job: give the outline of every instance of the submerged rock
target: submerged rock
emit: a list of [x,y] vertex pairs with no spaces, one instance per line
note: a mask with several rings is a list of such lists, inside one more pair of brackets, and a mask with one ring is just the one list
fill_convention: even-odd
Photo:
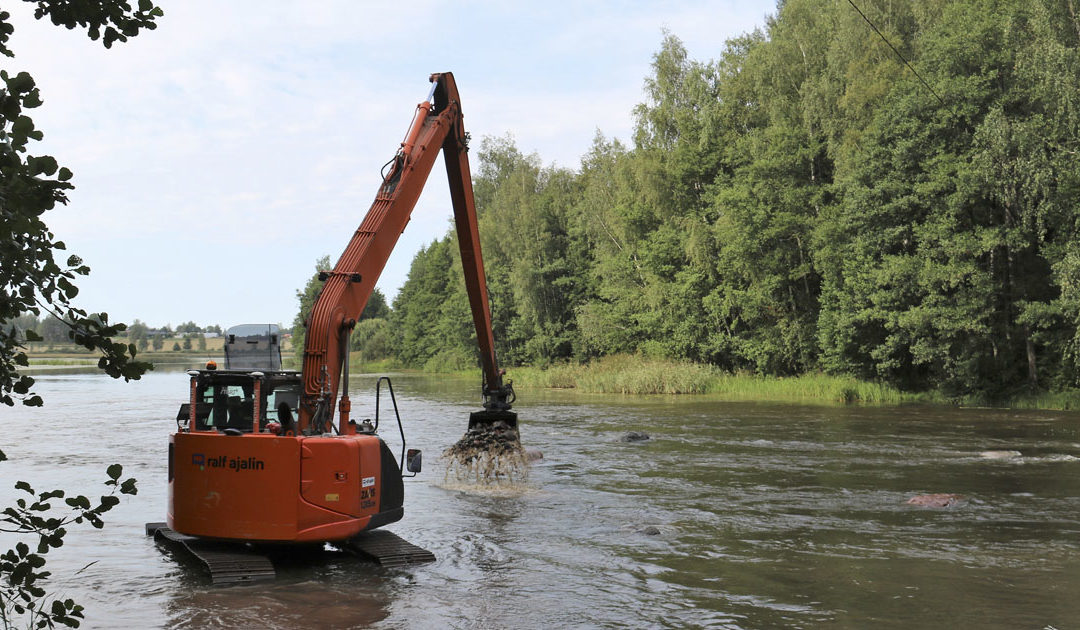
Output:
[[647,433],[635,431],[630,431],[621,436],[620,441],[625,442],[634,442],[650,440],[650,437]]
[[910,505],[915,505],[924,507],[941,508],[947,508],[955,505],[964,498],[963,495],[948,493],[937,493],[935,494],[918,495],[909,499],[906,503]]
[[541,451],[537,449],[525,449],[524,453],[527,461],[531,462],[540,460],[544,457]]
[[650,536],[654,536],[659,535],[662,533],[658,527],[654,526],[647,526],[637,530],[642,534]]

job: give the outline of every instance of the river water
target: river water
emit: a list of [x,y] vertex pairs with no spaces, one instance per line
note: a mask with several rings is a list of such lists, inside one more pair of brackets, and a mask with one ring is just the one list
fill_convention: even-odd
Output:
[[[11,460],[0,465],[0,504],[11,501],[15,480],[96,495],[108,464],[118,463],[139,480],[139,493],[108,514],[104,530],[73,528],[64,547],[50,554],[55,590],[85,606],[89,628],[628,628],[1080,628],[1080,414],[916,407],[833,407],[730,403],[698,397],[621,397],[554,391],[520,391],[518,406],[524,445],[543,451],[524,490],[494,492],[447,486],[436,456],[461,436],[477,398],[477,383],[412,375],[393,377],[410,446],[425,450],[425,472],[405,482],[405,518],[387,528],[436,554],[437,563],[390,570],[336,554],[282,568],[277,583],[225,588],[210,586],[207,579],[143,535],[144,522],[164,520],[167,438],[188,388],[186,374],[164,371],[127,385],[96,374],[43,374],[37,379],[46,407],[0,409],[0,443]],[[357,375],[352,380],[354,418],[364,418],[373,406],[375,375]],[[957,505],[942,510],[905,504],[912,495],[938,492],[964,495]],[[645,431],[653,439],[632,444],[619,441],[626,431]],[[989,458],[985,451],[1019,451],[1019,457]]]

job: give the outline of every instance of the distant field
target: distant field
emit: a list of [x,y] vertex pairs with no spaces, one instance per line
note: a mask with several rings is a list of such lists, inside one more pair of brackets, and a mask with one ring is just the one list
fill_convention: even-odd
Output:
[[[136,357],[140,360],[154,362],[197,362],[211,359],[221,362],[223,358],[224,337],[205,339],[205,349],[199,350],[199,339],[191,339],[191,349],[183,349],[184,341],[183,337],[164,338],[161,350],[154,350],[151,344],[145,350],[139,349]],[[26,352],[32,367],[96,365],[99,357],[97,353],[71,343],[54,343],[37,342],[28,344]],[[292,357],[291,339],[284,339],[282,346],[283,358]],[[180,346],[181,350],[172,350],[176,344]]]
[[[191,339],[191,349],[183,350],[184,340],[181,336],[163,339],[163,344],[161,350],[154,350],[151,344],[145,350],[139,349],[138,356],[153,354],[195,354],[208,353],[216,355],[222,355],[224,338],[215,338],[205,339],[206,345],[205,350],[199,350],[199,339]],[[37,357],[89,357],[95,353],[72,343],[57,343],[36,342],[27,344],[27,355],[32,358]],[[179,344],[181,350],[173,351],[174,344]],[[127,342],[123,338],[117,341]]]

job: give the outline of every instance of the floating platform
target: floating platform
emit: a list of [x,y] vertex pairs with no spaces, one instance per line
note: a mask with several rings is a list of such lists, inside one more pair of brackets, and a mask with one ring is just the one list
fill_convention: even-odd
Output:
[[[178,533],[172,530],[164,523],[146,523],[146,534],[196,559],[209,574],[213,585],[245,584],[275,580],[276,573],[270,558],[256,547],[241,543],[207,540]],[[391,532],[382,529],[363,533],[347,541],[332,544],[337,549],[374,562],[385,567],[399,567],[436,561],[433,553],[410,543]]]

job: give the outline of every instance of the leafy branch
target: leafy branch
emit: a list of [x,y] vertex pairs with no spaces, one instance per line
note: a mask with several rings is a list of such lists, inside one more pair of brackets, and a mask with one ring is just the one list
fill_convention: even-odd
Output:
[[[0,531],[36,539],[35,548],[23,540],[0,556],[0,623],[6,628],[19,618],[26,618],[32,628],[53,628],[58,624],[76,628],[83,617],[83,607],[70,599],[63,599],[50,595],[41,584],[52,575],[45,568],[47,553],[62,546],[70,525],[88,523],[99,530],[104,526],[103,515],[121,502],[118,495],[137,495],[136,481],[132,477],[121,481],[122,465],[114,464],[107,468],[105,486],[110,489],[95,502],[83,495],[68,497],[61,488],[37,493],[26,481],[18,481],[14,487],[30,496],[17,498],[13,505],[0,512]],[[68,513],[59,516],[53,515],[54,502],[62,499]]]

